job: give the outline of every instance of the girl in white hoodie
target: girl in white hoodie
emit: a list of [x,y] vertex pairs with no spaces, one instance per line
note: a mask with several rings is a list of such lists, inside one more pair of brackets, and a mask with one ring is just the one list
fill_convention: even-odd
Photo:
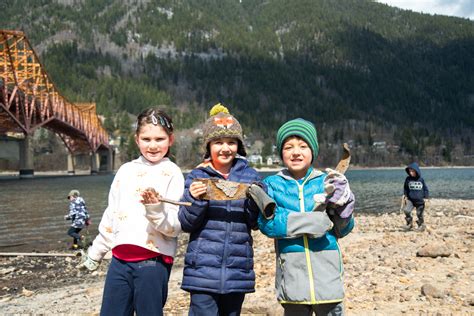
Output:
[[177,247],[177,235],[182,231],[178,218],[178,206],[167,203],[158,203],[144,207],[144,203],[157,202],[150,198],[147,189],[152,188],[162,197],[179,201],[184,189],[184,179],[180,168],[168,158],[170,148],[174,140],[172,119],[162,110],[150,108],[144,111],[138,116],[135,140],[141,154],[139,158],[122,165],[115,176],[109,192],[108,204],[99,226],[99,232],[80,267],[86,268],[91,271],[95,270],[106,253],[111,250],[113,255],[106,278],[100,315],[140,315],[162,315],[167,296],[168,283],[170,272]]

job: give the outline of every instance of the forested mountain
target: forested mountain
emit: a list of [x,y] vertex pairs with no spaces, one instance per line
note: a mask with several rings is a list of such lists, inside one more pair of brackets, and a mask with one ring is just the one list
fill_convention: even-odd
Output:
[[71,101],[97,102],[99,112],[107,117],[107,128],[114,131],[126,125],[125,112],[136,114],[149,105],[165,105],[176,121],[178,129],[192,128],[203,122],[211,105],[219,101],[227,105],[242,123],[249,139],[272,140],[278,126],[286,120],[301,116],[316,123],[322,148],[320,161],[330,164],[335,160],[331,145],[350,140],[354,150],[354,161],[362,165],[399,165],[415,158],[426,164],[469,164],[473,161],[471,144],[474,134],[474,22],[467,19],[421,14],[394,8],[367,0],[48,0],[3,0],[0,4],[0,28],[24,30],[59,90]]

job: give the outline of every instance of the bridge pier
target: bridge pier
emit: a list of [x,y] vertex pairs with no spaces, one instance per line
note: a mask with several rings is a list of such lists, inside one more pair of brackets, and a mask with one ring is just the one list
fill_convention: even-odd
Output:
[[67,171],[68,175],[75,175],[75,167],[74,154],[73,156],[70,152],[67,156]]
[[100,157],[99,157],[98,153],[91,152],[91,175],[95,175],[98,174],[100,161]]
[[111,173],[113,171],[114,157],[114,151],[111,147],[107,149],[106,156],[106,171],[107,173]]
[[23,178],[33,178],[34,174],[33,150],[31,142],[32,136],[27,134],[26,133],[24,139],[20,141],[19,152],[19,175],[20,179]]

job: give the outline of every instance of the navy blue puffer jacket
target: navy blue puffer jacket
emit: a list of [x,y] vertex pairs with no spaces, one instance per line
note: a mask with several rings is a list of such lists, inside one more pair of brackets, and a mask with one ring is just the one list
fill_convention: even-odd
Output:
[[[246,199],[222,201],[210,200],[196,200],[190,195],[189,188],[194,178],[224,178],[209,166],[199,166],[187,176],[185,183],[185,190],[182,200],[192,202],[192,206],[180,206],[179,218],[183,231],[191,233],[185,257],[185,265],[183,274],[182,289],[188,291],[201,291],[220,294],[239,292],[243,293],[254,292],[255,280],[255,274],[253,268],[253,241],[250,230],[257,227],[258,209],[252,200]],[[243,159],[235,158],[227,180],[246,183],[250,183],[260,181],[260,175]]]

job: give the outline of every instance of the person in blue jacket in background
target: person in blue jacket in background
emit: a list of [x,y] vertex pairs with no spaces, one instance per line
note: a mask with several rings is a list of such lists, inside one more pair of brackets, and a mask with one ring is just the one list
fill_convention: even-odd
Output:
[[246,293],[255,292],[255,273],[253,269],[253,241],[250,230],[257,228],[258,209],[254,202],[247,198],[232,200],[206,200],[202,199],[207,187],[203,181],[192,181],[197,178],[212,178],[250,184],[262,180],[256,170],[249,166],[247,160],[236,156],[246,156],[240,124],[223,105],[218,104],[211,109],[210,116],[203,128],[205,160],[188,174],[185,181],[185,190],[182,201],[192,202],[192,206],[180,206],[179,219],[183,231],[190,233],[181,288],[190,293],[190,302],[189,315],[239,315]]
[[355,200],[346,177],[333,169],[326,169],[327,174],[311,167],[318,154],[317,132],[313,124],[306,120],[299,118],[287,122],[281,126],[277,133],[277,148],[286,168],[276,174],[263,179],[269,192],[263,207],[258,197],[266,194],[256,186],[251,186],[250,194],[261,210],[258,222],[261,232],[267,236],[275,239],[276,265],[275,283],[277,299],[283,306],[285,315],[344,315],[343,265],[341,252],[337,241],[351,232],[354,226],[353,212]]
[[410,231],[413,227],[413,218],[411,214],[413,208],[416,208],[418,230],[422,231],[425,229],[424,218],[425,203],[425,199],[429,199],[429,189],[421,175],[420,169],[417,163],[413,162],[404,169],[408,175],[405,180],[404,185],[404,194],[406,205],[404,210],[407,227]]

